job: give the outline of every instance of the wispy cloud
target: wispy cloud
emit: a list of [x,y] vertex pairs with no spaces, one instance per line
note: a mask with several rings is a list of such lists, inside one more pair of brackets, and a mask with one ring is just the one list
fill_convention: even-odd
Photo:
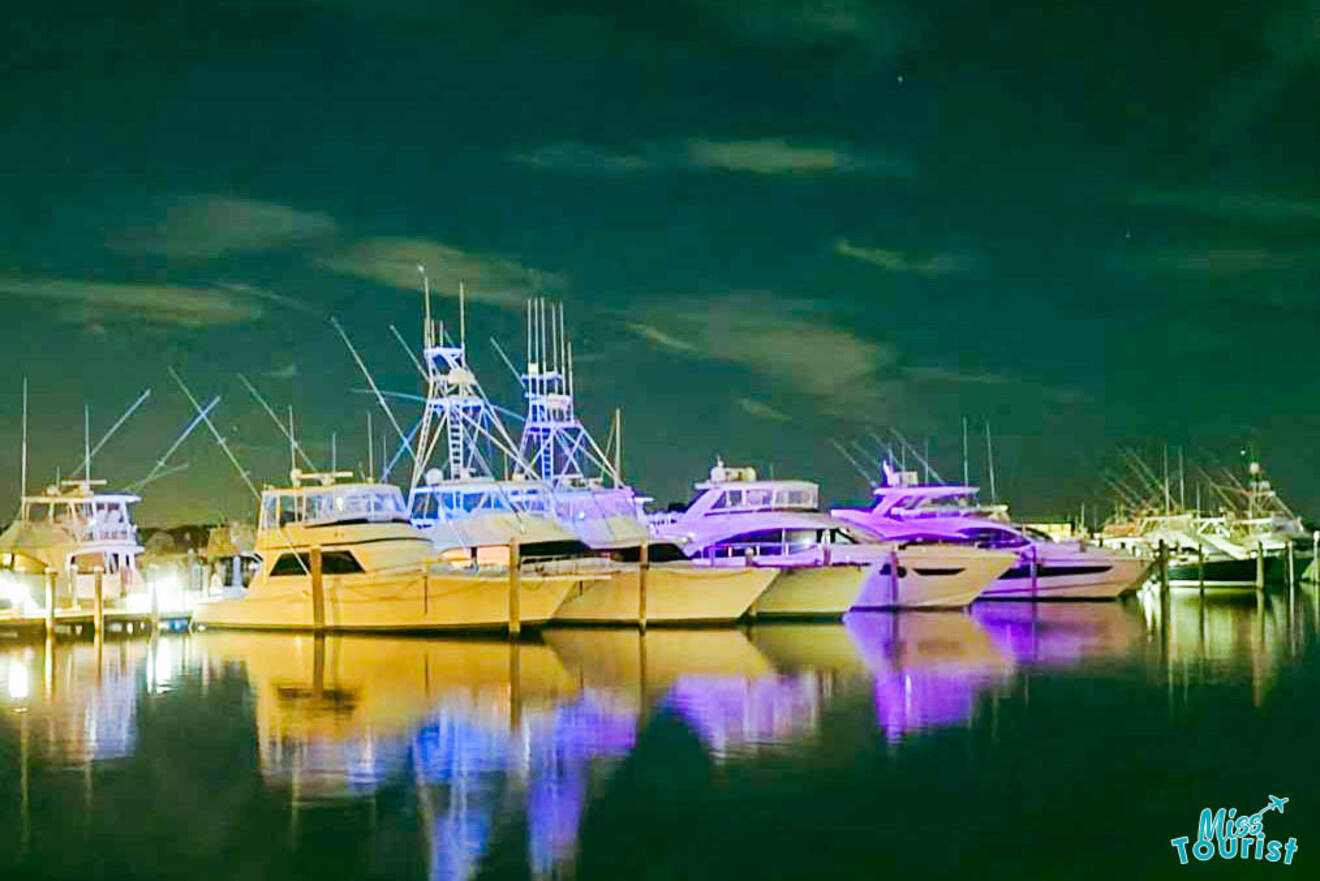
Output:
[[65,315],[89,326],[116,318],[131,318],[142,323],[196,328],[251,321],[261,317],[264,311],[260,299],[231,290],[181,287],[172,285],[119,283],[60,278],[0,277],[0,293],[59,304],[66,309]]
[[740,365],[770,379],[791,392],[812,396],[820,412],[856,419],[870,419],[886,413],[892,404],[889,385],[878,373],[894,364],[898,354],[888,345],[861,337],[819,319],[817,304],[760,293],[734,293],[715,298],[678,298],[645,315],[646,323],[628,322],[629,329],[660,347],[691,357]]
[[143,224],[118,231],[107,244],[114,250],[134,254],[146,254],[178,259],[208,259],[232,253],[259,251],[320,241],[334,234],[336,222],[327,214],[297,210],[283,205],[210,194],[196,194],[161,198],[151,206],[148,219]]
[[656,166],[655,160],[636,153],[613,150],[576,141],[564,141],[545,145],[529,151],[516,154],[513,159],[521,164],[540,169],[583,174],[624,174],[648,171]]
[[549,287],[562,287],[566,282],[560,275],[527,266],[512,258],[494,254],[464,250],[429,240],[401,238],[372,238],[359,241],[320,261],[322,266],[340,274],[366,279],[381,285],[407,290],[420,290],[422,278],[417,267],[424,266],[430,280],[432,291],[442,296],[457,296],[460,282],[464,284],[470,298],[496,304],[515,305]]
[[765,45],[793,47],[807,45],[848,45],[878,55],[889,55],[899,48],[912,36],[908,18],[897,5],[873,0],[692,0],[693,4],[705,19],[740,41]]
[[1002,373],[983,371],[966,371],[938,366],[904,366],[900,371],[903,376],[918,386],[930,384],[981,386],[986,393],[996,388],[1005,389],[1015,388],[1028,391],[1044,399],[1060,403],[1075,403],[1088,400],[1084,393],[1075,389],[1056,387]]
[[714,172],[729,172],[767,176],[820,176],[836,174],[871,174],[892,177],[909,177],[914,173],[910,163],[901,158],[819,140],[798,142],[783,138],[733,139],[691,138],[663,143],[650,143],[628,150],[601,147],[578,142],[560,142],[514,154],[514,162],[542,170],[578,174],[620,175],[656,171],[663,169]]
[[1002,385],[1017,384],[1019,380],[1003,374],[988,372],[966,372],[935,366],[909,366],[903,368],[903,373],[910,378],[923,381],[954,383],[966,383],[984,385]]
[[1157,208],[1229,221],[1271,224],[1293,222],[1320,222],[1320,200],[1288,198],[1269,193],[1205,189],[1185,189],[1146,192],[1138,194],[1131,199],[1131,204],[1138,207]]
[[696,350],[696,346],[662,330],[652,325],[634,322],[628,322],[626,325],[628,329],[657,346],[678,352],[691,352]]
[[736,398],[735,404],[744,412],[755,417],[779,422],[791,421],[791,417],[763,402],[744,397]]
[[898,176],[908,176],[911,172],[910,166],[903,160],[858,152],[844,147],[825,143],[799,143],[780,138],[765,138],[750,140],[717,140],[695,139],[687,141],[684,157],[686,164],[693,167],[767,175],[814,175],[836,173],[878,172]]
[[898,250],[859,246],[841,238],[833,245],[835,254],[869,263],[891,272],[913,274],[931,278],[967,272],[971,267],[973,261],[966,255],[946,253],[936,254],[917,260]]
[[1314,258],[1315,253],[1277,251],[1264,248],[1230,248],[1206,250],[1174,249],[1136,255],[1131,259],[1138,268],[1147,270],[1221,277],[1235,276],[1267,271],[1295,268]]

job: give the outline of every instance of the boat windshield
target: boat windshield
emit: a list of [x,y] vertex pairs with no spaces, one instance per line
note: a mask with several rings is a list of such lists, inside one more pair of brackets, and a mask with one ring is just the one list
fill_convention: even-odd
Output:
[[263,501],[261,527],[268,528],[296,523],[328,523],[358,521],[408,521],[407,513],[400,491],[393,486],[332,486],[295,491],[268,493]]

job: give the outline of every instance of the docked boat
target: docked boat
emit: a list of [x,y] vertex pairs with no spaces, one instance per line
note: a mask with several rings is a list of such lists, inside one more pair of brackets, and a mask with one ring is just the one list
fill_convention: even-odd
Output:
[[657,537],[675,543],[688,557],[714,569],[748,567],[775,569],[779,574],[749,612],[757,617],[839,617],[851,610],[893,608],[954,608],[966,606],[990,583],[1011,566],[1016,558],[1009,553],[962,546],[908,545],[893,541],[879,541],[843,521],[819,511],[817,484],[795,480],[759,480],[753,468],[728,468],[718,461],[707,481],[696,484],[697,498],[684,510],[655,516],[651,526]]
[[1162,544],[1169,554],[1168,578],[1170,587],[1259,588],[1268,583],[1283,581],[1288,577],[1287,559],[1290,548],[1303,563],[1293,562],[1299,573],[1311,548],[1310,537],[1300,519],[1282,501],[1266,478],[1259,462],[1250,462],[1245,484],[1225,470],[1222,481],[1207,484],[1218,506],[1216,511],[1203,511],[1199,499],[1195,507],[1175,505],[1170,492],[1157,493],[1125,515],[1114,518],[1102,528],[1101,538],[1107,545],[1141,549],[1144,554],[1155,555]]
[[5,590],[0,593],[0,614],[39,614],[45,605],[44,574],[48,569],[56,571],[56,606],[74,605],[94,601],[97,571],[101,573],[103,598],[111,607],[128,602],[130,597],[145,597],[146,588],[136,560],[143,550],[129,509],[141,499],[134,494],[99,491],[105,480],[67,480],[47,487],[41,495],[23,495],[18,516],[0,535],[0,564]]
[[918,485],[913,472],[898,472],[886,467],[886,484],[874,490],[875,504],[869,510],[835,509],[831,514],[879,537],[901,537],[920,542],[957,543],[1013,553],[1013,564],[981,592],[979,599],[1061,599],[1092,600],[1113,599],[1142,585],[1152,560],[1113,548],[1098,547],[1085,541],[1056,541],[1036,530],[982,515],[970,502],[978,492],[977,486]]
[[608,578],[593,582],[570,594],[556,614],[555,622],[583,624],[636,624],[644,615],[648,624],[697,624],[730,623],[742,617],[777,576],[776,571],[749,567],[717,569],[694,562],[672,543],[652,541],[649,528],[641,515],[642,501],[620,475],[618,423],[614,424],[615,456],[613,460],[602,450],[576,413],[571,345],[566,337],[563,307],[536,300],[527,305],[527,367],[521,377],[527,408],[516,459],[526,470],[526,478],[546,488],[550,516],[575,538],[595,551],[605,552],[614,564]]
[[392,485],[367,482],[337,482],[351,473],[305,473],[294,469],[289,488],[266,488],[262,493],[255,549],[263,561],[249,588],[220,600],[200,603],[193,613],[198,626],[270,629],[387,630],[500,630],[510,627],[515,615],[519,626],[545,624],[571,590],[592,574],[537,565],[513,566],[507,551],[504,560],[479,559],[464,568],[437,561],[431,541],[410,523],[401,491]]

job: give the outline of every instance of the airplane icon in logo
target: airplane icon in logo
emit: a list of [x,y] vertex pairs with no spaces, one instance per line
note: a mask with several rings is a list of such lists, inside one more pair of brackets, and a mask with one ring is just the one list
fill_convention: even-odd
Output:
[[1278,797],[1271,794],[1268,796],[1269,804],[1251,816],[1254,818],[1262,816],[1263,814],[1272,810],[1276,811],[1283,815],[1285,804],[1289,801],[1289,797]]

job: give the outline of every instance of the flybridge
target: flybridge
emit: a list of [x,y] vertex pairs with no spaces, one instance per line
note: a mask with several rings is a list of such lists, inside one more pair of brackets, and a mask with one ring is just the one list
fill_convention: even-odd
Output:
[[703,493],[689,508],[687,514],[691,516],[701,516],[774,510],[796,510],[813,511],[818,508],[819,487],[812,482],[793,480],[758,480],[755,469],[750,467],[726,467],[720,459],[710,472],[710,479],[694,486]]

